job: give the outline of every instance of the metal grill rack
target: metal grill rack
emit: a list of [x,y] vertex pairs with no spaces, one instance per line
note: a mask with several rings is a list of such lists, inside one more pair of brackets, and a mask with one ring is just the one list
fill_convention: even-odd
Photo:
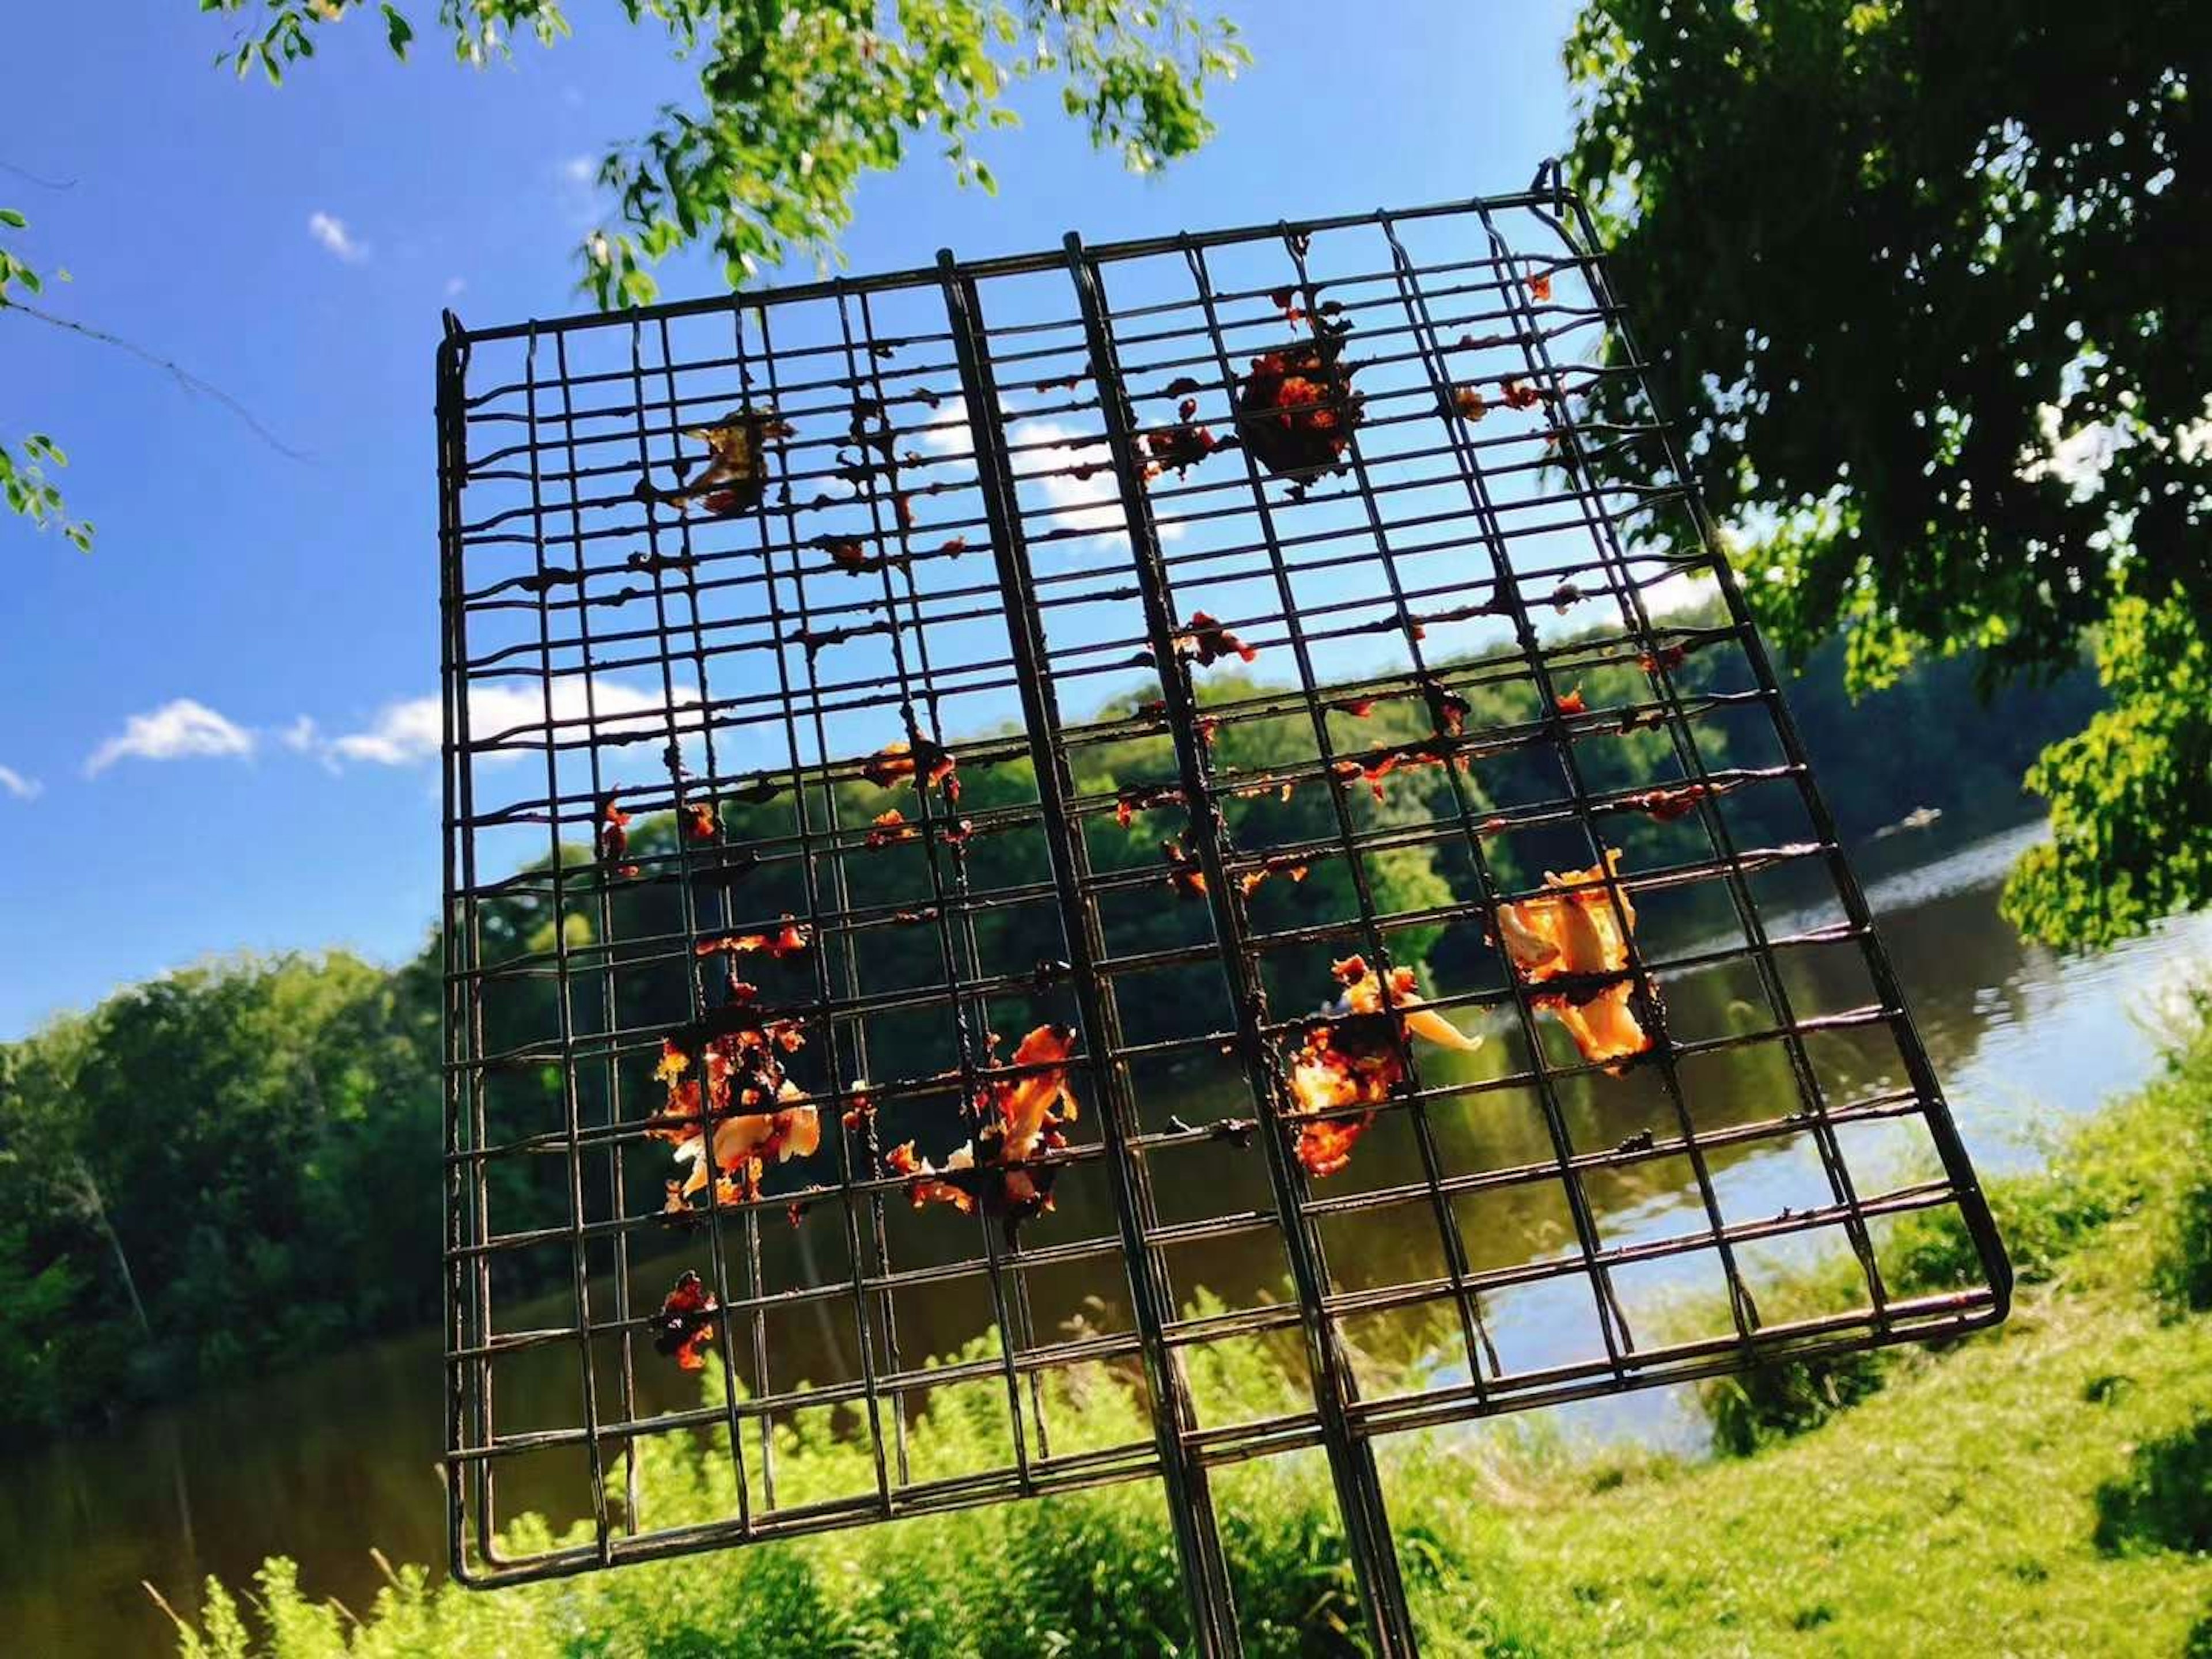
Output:
[[[1292,1449],[1326,1455],[1376,1650],[1411,1650],[1374,1442],[1389,1433],[1735,1371],[1780,1357],[1958,1334],[2003,1316],[2009,1268],[1737,586],[1656,415],[1588,215],[1549,167],[1518,196],[1054,252],[556,321],[448,332],[438,360],[446,751],[449,1492],[454,1571],[488,1585],[1136,1478],[1164,1481],[1200,1651],[1237,1646],[1210,1486],[1224,1465]],[[1285,1073],[1343,956],[1401,963],[1443,933],[1458,963],[1435,1010],[1489,1040],[1472,1062],[1394,1039],[1404,1073],[1340,1171],[1309,1174]],[[787,1072],[819,1114],[820,1145],[714,1203],[672,1192],[661,1060],[772,1014],[803,1037]],[[980,1091],[1018,1079],[988,1034],[1072,1028],[1077,1122],[1034,1163],[1056,1206],[1024,1223],[912,1202],[894,1142],[941,1159]],[[1626,940],[1622,982],[1653,1044],[1614,1075],[1583,1058],[1501,939],[1498,910],[1588,865]],[[1980,1254],[1981,1282],[1937,1295],[1892,1294],[1877,1267],[1881,1237],[1904,1216],[1955,1206]],[[1285,476],[1249,403],[1255,358],[1306,368],[1339,436],[1310,477]],[[657,1516],[641,1449],[665,1436],[704,1438],[734,1471],[730,1513]],[[1859,1304],[1808,1318],[1762,1318],[1756,1266],[1828,1247],[1858,1262]],[[710,1294],[705,1401],[655,1346],[658,1297],[687,1268]],[[867,1452],[852,1492],[779,1491],[779,1440],[804,1424]],[[1295,1382],[1286,1404],[1203,1398],[1192,1367],[1210,1349],[1264,1349]],[[946,1470],[916,1452],[920,1414],[955,1401],[1003,1430],[988,1462]],[[1128,1443],[1090,1444],[1066,1388],[1140,1389],[1152,1431]],[[959,793],[864,775],[893,742],[945,746]],[[581,1541],[501,1540],[520,1507],[582,1517]],[[1712,1291],[1705,1328],[1646,1310],[1686,1285]],[[731,955],[714,942],[790,924],[806,949]],[[730,417],[720,468],[695,434]]]

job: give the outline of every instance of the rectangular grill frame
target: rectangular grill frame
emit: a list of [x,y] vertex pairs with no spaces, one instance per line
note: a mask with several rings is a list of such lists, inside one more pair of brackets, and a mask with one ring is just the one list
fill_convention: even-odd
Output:
[[[1375,1442],[1388,1435],[1624,1391],[1722,1376],[1780,1359],[1957,1336],[2005,1316],[2011,1272],[1776,676],[1671,434],[1650,412],[1640,360],[1607,281],[1595,223],[1554,167],[1527,192],[1400,211],[1224,230],[833,280],[605,315],[463,330],[451,316],[438,354],[443,683],[446,696],[447,1468],[452,1562],[457,1578],[481,1586],[514,1582],[1140,1478],[1163,1481],[1201,1651],[1237,1650],[1227,1571],[1213,1515],[1212,1475],[1249,1458],[1318,1447],[1328,1458],[1378,1651],[1411,1651]],[[617,1111],[619,1066],[659,1034],[621,1025],[608,883],[597,862],[562,864],[562,823],[597,819],[565,783],[580,755],[603,788],[611,768],[658,719],[672,748],[765,726],[782,737],[800,802],[863,757],[832,752],[832,720],[871,695],[907,711],[965,762],[1019,755],[1033,769],[1048,885],[1083,1037],[1074,1078],[1099,1135],[1052,1158],[1070,1170],[1094,1165],[1110,1197],[1115,1228],[1050,1260],[1118,1262],[1133,1316],[1126,1332],[1054,1343],[1030,1328],[1027,1285],[1039,1257],[980,1227],[974,1253],[926,1271],[979,1275],[990,1286],[998,1357],[930,1373],[1003,1382],[1014,1454],[1005,1466],[957,1478],[905,1480],[908,1397],[923,1387],[918,1357],[880,1340],[902,1281],[889,1261],[884,1209],[904,1186],[824,1103],[821,1196],[845,1220],[844,1281],[769,1295],[760,1277],[763,1212],[783,1198],[708,1206],[702,1226],[723,1315],[712,1349],[731,1397],[689,1412],[640,1414],[634,1369],[649,1314],[628,1297],[631,1240],[658,1218],[625,1209],[622,1149],[639,1143],[644,1121]],[[1498,990],[1458,1008],[1498,1006],[1526,1046],[1528,1069],[1501,1081],[1410,1091],[1387,1110],[1411,1125],[1422,1176],[1389,1199],[1434,1212],[1446,1272],[1441,1279],[1349,1289],[1330,1270],[1324,1223],[1382,1205],[1375,1194],[1316,1189],[1280,1126],[1284,1048],[1307,1018],[1271,1006],[1261,960],[1281,940],[1255,927],[1237,878],[1257,866],[1215,809],[1235,785],[1217,778],[1201,710],[1256,720],[1302,714],[1334,808],[1334,852],[1355,872],[1379,849],[1449,842],[1464,850],[1488,903],[1502,899],[1462,780],[1450,763],[1456,820],[1422,831],[1354,821],[1358,778],[1340,775],[1327,707],[1349,695],[1416,690],[1429,672],[1513,681],[1555,705],[1568,677],[1603,663],[1648,658],[1651,694],[1626,713],[1667,733],[1681,775],[1670,781],[1796,790],[1812,835],[1802,845],[1744,849],[1713,793],[1695,805],[1705,859],[1606,884],[1612,902],[1706,881],[1724,890],[1742,945],[1706,954],[1748,966],[1774,1017],[1757,1030],[1692,1044],[1665,1042],[1648,1064],[1663,1078],[1677,1132],[1613,1150],[1576,1146],[1547,1059],[1543,1014],[1509,968]],[[844,372],[821,383],[856,399],[883,397],[917,344],[957,374],[1006,662],[938,666],[905,507],[865,478],[896,671],[834,702],[817,669],[829,646],[796,668],[780,606],[787,581],[811,631],[805,587],[778,565],[811,560],[804,506],[704,522],[667,496],[633,500],[641,526],[586,532],[586,514],[630,511],[580,463],[611,432],[635,432],[636,476],[666,474],[696,416],[678,387],[732,370],[740,385],[724,400],[782,409],[793,378],[825,354]],[[1054,644],[1056,520],[1123,548],[1188,815],[1188,845],[1206,881],[1212,952],[1224,973],[1235,1021],[1191,1050],[1225,1040],[1234,1049],[1261,1121],[1249,1156],[1264,1161],[1273,1215],[1164,1224],[1149,1173],[1211,1131],[1148,1127],[1133,1069],[1165,1051],[1125,1041],[1103,903],[1139,884],[1091,866],[1084,799],[1068,763],[1083,745],[1130,737],[1130,718],[1069,721],[1062,689],[1103,671],[1069,667],[1091,645]],[[1391,362],[1418,365],[1437,405],[1424,411],[1419,386],[1370,394],[1342,501],[1364,515],[1414,672],[1331,681],[1316,657],[1339,649],[1328,607],[1295,600],[1303,556],[1277,520],[1292,509],[1247,453],[1209,457],[1190,483],[1147,476],[1146,358],[1181,342],[1224,394],[1255,345],[1225,314],[1261,292],[1216,282],[1216,268],[1273,249],[1288,293],[1366,290],[1404,325],[1348,337],[1352,348],[1389,343]],[[1175,591],[1194,559],[1169,544],[1194,528],[1249,515],[1260,539],[1232,550],[1239,575],[1271,580],[1280,599],[1255,626],[1284,633],[1300,683],[1201,706]],[[1476,573],[1458,586],[1501,613],[1515,638],[1490,658],[1425,664],[1419,630],[1404,626],[1441,594],[1402,590],[1407,526],[1382,471],[1432,462],[1466,496],[1464,512],[1436,515]],[[1038,507],[1031,448],[1004,410],[1015,375],[1079,334],[1099,434],[1082,435],[1115,486],[1093,506]],[[1022,994],[981,970],[966,851],[941,837],[950,820],[911,793],[926,826],[945,976],[935,994],[959,1033],[960,1097],[981,1077],[993,1001]],[[1447,302],[1494,304],[1525,383],[1544,392],[1542,451],[1453,416]],[[1193,1405],[1184,1356],[1194,1344],[1295,1334],[1312,1384],[1310,1405],[1223,1428]],[[1797,1235],[1840,1231],[1859,1258],[1867,1304],[1817,1318],[1759,1324],[1736,1253]],[[720,1428],[738,1465],[738,1512],[710,1524],[656,1528],[640,1515],[635,1449],[641,1436]],[[1440,1303],[1451,1310],[1463,1342],[1465,1376],[1408,1392],[1364,1393],[1340,1336],[1346,1316]],[[770,1431],[777,1411],[842,1404],[860,1419],[873,1458],[876,1491],[832,1502],[777,1505]],[[1548,1279],[1586,1279],[1602,1358],[1498,1376],[1483,1297]],[[1638,1346],[1611,1285],[1613,1274],[1672,1255],[1711,1251],[1729,1288],[1733,1332],[1717,1338]],[[1043,1436],[1046,1374],[1103,1362],[1139,1369],[1152,1405],[1152,1440],[1106,1452],[1051,1455]],[[564,1447],[582,1453],[591,1540],[510,1555],[500,1547],[495,1472],[505,1459]],[[1248,1227],[1280,1238],[1292,1297],[1202,1319],[1178,1310],[1170,1247]],[[1705,1155],[1717,1146],[1802,1135],[1817,1149],[1834,1201],[1824,1208],[1724,1222]],[[1454,1207],[1468,1194],[1557,1181],[1574,1218],[1571,1255],[1480,1272],[1469,1261]],[[861,1376],[824,1388],[736,1397],[738,1343],[769,1376],[768,1314],[836,1300],[854,1322]],[[841,945],[847,985],[831,984],[828,945],[849,927],[848,863],[870,855],[793,805],[833,1060],[841,1020],[879,1012],[860,988],[857,933]],[[1705,1225],[1674,1240],[1607,1246],[1587,1206],[1592,1173],[1683,1157],[1696,1172]],[[1869,1222],[1955,1205],[1980,1257],[1982,1283],[1933,1295],[1887,1294],[1875,1266]],[[1551,1140],[1547,1164],[1448,1174],[1433,1119],[1484,1092],[1533,1089]],[[1702,1133],[1678,1070],[1709,1052],[1772,1044],[1792,1084],[1785,1104],[1748,1122]],[[1569,787],[1555,799],[1512,808],[1511,828],[1576,826],[1601,847],[1624,793],[1592,786],[1577,762],[1578,734],[1565,715],[1529,730],[1468,732],[1470,756],[1550,744]],[[1650,605],[1651,588],[1693,570],[1713,578],[1724,614],[1700,647],[1740,650],[1748,684],[1725,695],[1682,692],[1663,659],[1683,635]],[[541,961],[492,958],[484,942],[498,905],[531,892],[531,872],[483,868],[490,831],[543,820],[551,869],[536,871],[555,919]],[[574,1344],[580,1357],[577,1420],[505,1431],[492,1373],[501,1354]],[[742,614],[708,623],[715,582],[756,561],[775,659],[775,694],[714,699],[709,665],[736,651]],[[565,1324],[508,1333],[494,1323],[492,1256],[509,1249],[566,1249],[575,1317]],[[1826,1097],[1807,1038],[1843,1026],[1879,1026],[1894,1036],[1903,1085],[1840,1103]],[[1940,1174],[1863,1193],[1837,1129],[1905,1116],[1923,1124]],[[565,1222],[519,1237],[501,1231],[489,1172],[502,1158],[564,1161],[570,1212]],[[1859,953],[1874,998],[1820,1016],[1796,1012],[1779,957],[1795,949],[1849,945]],[[496,1053],[487,1043],[486,1000],[524,971],[550,976],[560,1028],[550,1042]],[[512,612],[537,626],[543,717],[477,730],[489,710],[515,712],[483,690],[530,656],[527,640],[487,663],[477,635]],[[1842,920],[1775,937],[1753,884],[1781,864],[1824,872]],[[1576,584],[1618,609],[1620,634],[1592,645],[1546,646],[1531,583]],[[701,877],[679,833],[673,878],[690,938],[665,946],[679,963],[695,942],[739,921],[734,878]],[[562,1119],[555,1131],[507,1137],[490,1121],[494,1074],[534,1066],[556,1079]],[[1741,775],[1713,772],[1698,748],[1697,721],[1762,714],[1780,759]],[[1023,731],[963,739],[937,724],[939,696],[990,671],[991,694],[1018,698]],[[1632,428],[1587,428],[1571,412],[1576,374],[1632,382],[1646,419]],[[1563,476],[1554,495],[1534,499],[1567,528],[1516,530],[1508,476],[1547,465]],[[1312,277],[1310,251],[1352,235],[1387,250],[1387,265],[1357,276]],[[1379,916],[1356,872],[1358,951],[1386,962],[1401,927],[1446,916]],[[672,330],[726,319],[734,342],[720,367],[675,355]],[[992,322],[1023,283],[1065,284],[1066,306],[1041,321]],[[1153,282],[1176,261],[1189,273],[1187,301],[1115,306],[1115,284]],[[609,672],[653,672],[662,708],[596,706]],[[650,600],[655,624],[641,638],[594,639],[591,613]],[[843,344],[778,349],[778,321],[835,313]],[[545,770],[532,794],[490,811],[478,805],[515,757]],[[465,491],[502,477],[527,493],[518,509],[471,518]],[[664,1030],[695,1030],[713,1013],[702,971],[684,970],[690,1006],[669,1008]],[[1600,451],[1641,443],[1651,458],[1641,489],[1624,491]],[[1632,520],[1646,508],[1681,514],[1672,552],[1638,541]],[[671,779],[672,805],[763,770],[711,765],[708,775]],[[472,366],[520,349],[524,382],[472,387]],[[1589,550],[1572,565],[1530,564],[1541,538],[1575,532]],[[1538,305],[1528,274],[1536,264],[1580,289],[1581,304]],[[570,352],[626,346],[629,372],[574,373]],[[612,1014],[603,1030],[579,1030],[578,998],[601,980]],[[884,308],[927,309],[942,334],[877,330]],[[1439,422],[1441,444],[1370,458],[1368,447]],[[1472,257],[1416,258],[1407,241],[1466,234]],[[604,1153],[613,1215],[593,1218],[586,1170]],[[1696,956],[1631,958],[1638,980],[1690,969]],[[603,539],[639,542],[644,564],[592,562]],[[525,441],[483,441],[520,395]],[[556,709],[555,682],[581,678],[581,715]],[[589,1121],[583,1078],[605,1076],[605,1121]],[[750,522],[757,544],[707,548],[723,526]],[[1202,503],[1243,474],[1245,505]],[[727,1249],[742,1246],[750,1288],[732,1283]],[[617,1263],[613,1293],[594,1291],[595,1263]],[[612,1343],[611,1399],[593,1346]],[[606,930],[572,945],[572,915]],[[1554,354],[1588,341],[1599,349],[1564,366]]]

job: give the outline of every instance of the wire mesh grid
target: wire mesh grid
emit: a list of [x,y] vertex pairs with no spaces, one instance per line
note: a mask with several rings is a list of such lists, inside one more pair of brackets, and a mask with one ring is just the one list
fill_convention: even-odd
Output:
[[[1657,418],[1582,206],[1547,173],[1522,196],[971,263],[602,317],[447,333],[440,374],[447,856],[449,1490],[455,1571],[491,1583],[1139,1477],[1164,1480],[1201,1649],[1235,1644],[1208,1480],[1223,1464],[1301,1448],[1326,1453],[1381,1647],[1402,1611],[1371,1442],[1389,1432],[1735,1370],[1780,1354],[1954,1334],[2002,1316],[2008,1269],[1758,639]],[[1935,1295],[1888,1291],[1879,1245],[1902,1217],[1955,1205],[1981,1255],[1979,1282]],[[1764,1318],[1756,1270],[1832,1244],[1859,1266],[1861,1300],[1817,1317]],[[708,1442],[729,1470],[726,1512],[656,1507],[641,1452],[660,1436]],[[1213,1397],[1203,1354],[1262,1352],[1296,1387],[1267,1402]],[[783,1449],[807,1434],[850,1448],[846,1491],[794,1480]],[[1138,1391],[1151,1431],[1103,1437],[1079,1402],[1096,1388]],[[501,1538],[520,1506],[581,1518],[566,1540]],[[957,1460],[919,1426],[934,1413],[983,1425]],[[1456,939],[1449,992],[1395,970]],[[1435,1016],[1487,1040],[1474,1055],[1425,1041]]]

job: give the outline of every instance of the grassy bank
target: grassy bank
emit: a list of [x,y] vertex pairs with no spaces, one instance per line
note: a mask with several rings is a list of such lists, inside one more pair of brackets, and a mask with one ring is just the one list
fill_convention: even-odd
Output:
[[[1706,1396],[1726,1455],[1700,1463],[1567,1455],[1527,1434],[1391,1449],[1389,1492],[1426,1651],[1445,1654],[2212,1654],[2212,1036],[2200,1035],[2160,1081],[2110,1108],[2056,1149],[2047,1172],[2001,1182],[1993,1194],[2022,1272],[2023,1294],[2007,1328],[1953,1350],[1777,1371]],[[270,1562],[242,1603],[216,1589],[186,1654],[336,1655],[1154,1654],[1172,1650],[1180,1621],[1173,1559],[1153,1491],[1131,1487],[484,1595],[428,1586],[410,1568],[361,1616],[302,1598],[287,1563]],[[1226,1471],[1220,1492],[1250,1650],[1279,1655],[1356,1652],[1357,1610],[1333,1530],[1326,1479],[1310,1458]],[[668,1450],[647,1470],[657,1498],[706,1508],[729,1501],[724,1463]],[[1957,1241],[1934,1227],[1902,1237],[1889,1270],[1899,1283],[1936,1284],[1958,1269]],[[823,1442],[788,1449],[796,1477],[842,1489],[852,1449]],[[917,1458],[956,1461],[975,1426],[946,1418],[917,1430]],[[1126,1401],[1091,1398],[1083,1414],[1102,1437],[1127,1428]],[[1206,1377],[1205,1387],[1261,1391],[1275,1386],[1261,1374]],[[1771,1296],[1817,1301],[1825,1282],[1817,1272]]]

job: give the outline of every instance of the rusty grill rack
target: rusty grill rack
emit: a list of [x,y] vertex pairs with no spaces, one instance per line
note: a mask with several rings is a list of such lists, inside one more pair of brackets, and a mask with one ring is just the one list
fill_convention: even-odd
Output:
[[[1738,1370],[1778,1357],[1954,1334],[2002,1317],[2010,1274],[1979,1192],[1737,588],[1642,380],[1589,216],[1548,167],[1524,194],[970,263],[603,315],[465,331],[451,317],[438,364],[446,740],[449,1490],[453,1571],[487,1585],[1139,1477],[1164,1480],[1200,1651],[1237,1643],[1210,1486],[1224,1464],[1303,1448],[1327,1455],[1376,1650],[1412,1647],[1373,1443],[1384,1434]],[[812,947],[748,973],[807,1039],[790,1068],[820,1108],[820,1151],[773,1167],[757,1195],[670,1212],[655,1066],[667,1038],[694,1054],[732,992],[714,939],[793,920]],[[1401,961],[1450,927],[1462,987],[1435,1006],[1491,1036],[1479,1065],[1420,1053],[1343,1172],[1316,1180],[1297,1158],[1283,1070],[1340,954]],[[1080,1125],[1045,1157],[1059,1206],[1021,1227],[910,1203],[884,1153],[895,1135],[941,1155],[994,1060],[987,1033],[1073,1026]],[[1633,840],[1607,896],[1642,907],[1626,973],[1656,1046],[1615,1078],[1577,1054],[1492,937],[1494,907]],[[1357,411],[1339,470],[1302,483],[1272,474],[1250,441],[1160,466],[1197,426],[1229,438],[1249,360],[1324,335],[1352,368],[1325,406]],[[1891,1293],[1878,1246],[1902,1216],[1955,1205],[1980,1254],[1981,1283],[1936,1295]],[[1446,763],[1382,800],[1366,704],[1421,708],[1439,687],[1479,702],[1465,732],[1431,733]],[[1755,1263],[1832,1242],[1859,1264],[1863,1304],[1813,1318],[1762,1320]],[[734,1471],[730,1514],[657,1519],[640,1449],[659,1436],[705,1437]],[[688,1267],[716,1297],[703,1404],[653,1349],[657,1297]],[[695,430],[739,409],[787,424],[757,449],[764,486],[704,504]],[[807,1424],[866,1447],[868,1478],[850,1493],[778,1492],[779,1434]],[[1213,1345],[1265,1349],[1297,1382],[1289,1407],[1200,1398],[1191,1362]],[[912,1443],[924,1404],[962,1402],[1003,1426],[992,1457],[957,1470],[926,1466]],[[1153,1432],[1098,1446],[1055,1401],[1075,1381],[1140,1389]],[[965,793],[873,787],[861,770],[890,740],[943,738]],[[1194,662],[1188,631],[1205,610],[1260,653],[1252,669]],[[580,1516],[581,1540],[502,1541],[511,1505]],[[1647,1291],[1711,1285],[1705,1328],[1646,1317]],[[609,797],[644,821],[617,866],[598,847]],[[1191,901],[1133,835],[1177,842],[1205,896]],[[1926,1154],[1899,1175],[1853,1150],[1905,1129]],[[903,807],[912,841],[871,847],[869,805]],[[1691,785],[1674,823],[1655,826],[1640,792]],[[1694,1201],[1637,1210],[1610,1200],[1673,1185]],[[716,816],[705,840],[675,827],[698,804]],[[1632,670],[1636,694],[1575,706]]]

